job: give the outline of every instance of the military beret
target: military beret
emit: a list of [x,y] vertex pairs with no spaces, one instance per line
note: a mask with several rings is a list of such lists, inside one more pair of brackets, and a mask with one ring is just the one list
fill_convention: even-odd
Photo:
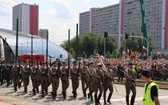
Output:
[[109,64],[108,62],[107,66],[111,66],[110,62]]
[[76,59],[74,62],[73,60],[73,63],[77,63]]
[[64,62],[63,60],[62,64],[66,64],[65,60]]
[[83,63],[86,63],[86,61],[83,61]]
[[128,63],[128,65],[134,65],[132,63]]
[[93,62],[89,62],[89,64],[93,64]]
[[141,70],[143,71],[139,74],[144,76],[146,76],[144,77],[150,78],[151,76],[150,70]]

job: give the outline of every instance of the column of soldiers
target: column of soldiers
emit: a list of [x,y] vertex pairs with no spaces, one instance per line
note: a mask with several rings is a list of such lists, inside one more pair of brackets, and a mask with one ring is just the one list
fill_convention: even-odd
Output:
[[[16,92],[18,88],[20,88],[21,81],[23,81],[24,91],[25,95],[26,94],[28,90],[29,80],[33,81],[32,82],[32,91],[35,96],[39,91],[39,86],[41,86],[41,93],[42,97],[46,97],[44,96],[48,94],[48,88],[51,84],[52,89],[51,93],[53,99],[56,99],[57,95],[57,91],[61,80],[62,87],[62,94],[64,99],[66,99],[67,95],[67,90],[69,86],[69,77],[72,83],[72,94],[75,99],[77,96],[77,90],[79,86],[79,81],[81,78],[81,84],[82,88],[83,96],[95,101],[95,105],[100,105],[100,100],[103,95],[104,103],[104,104],[108,104],[107,103],[111,104],[111,98],[113,93],[113,89],[114,77],[112,68],[110,63],[105,62],[107,63],[100,62],[95,64],[95,62],[91,61],[87,62],[87,61],[80,62],[74,61],[72,64],[72,68],[71,66],[69,70],[66,62],[54,62],[51,66],[47,63],[42,63],[40,66],[39,62],[33,62],[33,64],[30,64],[27,62],[22,63],[15,61],[13,65],[9,63],[5,64],[1,63],[0,66],[0,81],[2,86],[5,78],[8,87],[10,85],[10,81],[13,80],[14,86],[14,92]],[[131,101],[131,105],[133,105],[135,98],[136,94],[136,90],[135,87],[130,87],[129,85],[131,82],[131,86],[134,79],[136,78],[131,75],[130,68],[126,71],[121,71],[125,73],[122,74],[129,74],[127,75],[126,76],[126,89],[127,93],[126,95],[127,105],[129,105],[129,94],[130,88],[133,92],[133,95]],[[108,90],[110,91],[108,95],[108,97],[106,97],[107,91]],[[106,69],[102,69],[105,64]],[[3,75],[3,70],[5,70],[5,72]],[[6,78],[2,77],[5,75]],[[10,77],[7,78],[6,75]]]

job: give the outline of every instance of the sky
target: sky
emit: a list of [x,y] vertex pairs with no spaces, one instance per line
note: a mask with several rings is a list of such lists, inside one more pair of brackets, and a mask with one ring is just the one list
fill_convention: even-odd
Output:
[[21,3],[30,4],[35,4],[39,6],[39,29],[48,29],[49,31],[49,40],[57,44],[61,44],[63,41],[68,40],[68,29],[70,29],[70,34],[72,39],[76,34],[76,24],[79,24],[79,13],[85,12],[91,10],[89,9],[95,7],[99,8],[119,3],[119,0],[0,0],[0,28],[8,29],[12,30],[12,7],[16,5]]

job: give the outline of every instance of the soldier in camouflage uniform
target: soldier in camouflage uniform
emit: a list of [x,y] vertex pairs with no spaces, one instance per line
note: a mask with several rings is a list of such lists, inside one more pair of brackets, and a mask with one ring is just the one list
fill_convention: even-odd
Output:
[[27,88],[29,84],[29,80],[30,68],[28,64],[28,62],[25,62],[24,66],[22,66],[22,77],[24,88],[24,92],[27,93]]
[[9,60],[5,66],[5,72],[4,70],[5,75],[5,79],[7,83],[7,88],[10,84],[10,82],[12,74],[12,66],[10,62]]
[[37,79],[38,71],[38,66],[35,61],[34,63],[33,61],[33,64],[31,68],[30,69],[30,75],[32,83],[33,89],[32,90],[34,95],[37,95],[35,94],[39,92],[38,86],[39,84]]
[[57,90],[59,86],[59,70],[56,63],[53,63],[52,66],[49,71],[49,81],[51,82],[52,86],[52,95],[53,99],[55,99],[57,95]]
[[79,67],[77,65],[77,61],[74,61],[73,63],[73,67],[70,68],[70,73],[72,84],[72,90],[73,88],[72,92],[75,99],[77,94],[77,89],[79,86]]
[[4,65],[3,61],[1,61],[0,66],[0,81],[1,85],[0,83],[1,87],[3,85],[4,77]]
[[[128,64],[129,68],[129,70],[128,68],[125,72],[126,81],[125,82],[126,96],[126,101],[127,105],[134,105],[134,103],[136,95],[136,86],[135,82],[136,76],[136,71],[133,71],[132,68],[132,63],[130,63]],[[131,104],[129,104],[129,96],[131,90],[133,94],[132,95],[131,100]]]
[[[104,78],[103,74],[105,73],[103,73],[102,64],[100,63],[96,64],[98,65],[98,68],[95,70],[94,75],[94,90],[95,94],[94,95],[95,101],[95,105],[99,105],[100,103],[100,99],[102,95],[103,91]],[[99,90],[99,94],[98,96],[98,92]]]
[[89,87],[88,99],[89,98],[91,98],[91,101],[93,101],[93,97],[92,94],[94,91],[94,67],[93,62],[90,62],[89,65],[89,69],[88,67],[87,74],[86,83],[87,87]]
[[[109,92],[110,91],[107,101],[110,105],[111,104],[110,100],[113,92],[113,87],[114,79],[113,70],[111,69],[111,65],[109,64],[107,64],[107,69],[104,73],[104,82],[105,80],[104,85],[104,104],[106,104],[106,93],[109,88]],[[113,82],[113,83],[112,84],[112,82]]]
[[86,96],[86,91],[88,87],[86,84],[87,72],[88,66],[87,68],[86,61],[83,61],[83,65],[80,69],[81,81],[83,94],[85,98]]
[[20,75],[20,71],[18,63],[15,61],[12,69],[12,74],[14,86],[14,90],[16,93],[17,89],[18,84],[19,86]]
[[64,62],[63,61],[62,66],[59,71],[59,73],[62,85],[62,93],[65,100],[66,98],[66,91],[69,86],[69,70],[66,63]]
[[48,85],[48,78],[47,74],[48,75],[47,67],[44,62],[40,68],[39,67],[38,80],[39,80],[41,85],[41,89],[42,97],[44,97],[44,93],[45,91],[47,95],[48,94],[47,91],[48,93],[47,89]]

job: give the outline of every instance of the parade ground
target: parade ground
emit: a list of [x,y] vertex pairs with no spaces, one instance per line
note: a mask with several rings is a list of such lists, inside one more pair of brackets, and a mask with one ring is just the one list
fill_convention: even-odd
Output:
[[[26,94],[24,94],[24,89],[23,85],[17,92],[14,92],[13,85],[11,85],[8,87],[7,88],[5,83],[3,86],[0,86],[0,101],[6,105],[12,105],[12,103],[15,105],[94,105],[94,101],[90,101],[90,99],[83,97],[81,85],[81,82],[78,89],[77,90],[77,98],[74,98],[72,94],[72,89],[71,82],[70,80],[70,85],[67,91],[67,99],[63,99],[63,97],[61,93],[62,92],[61,87],[61,81],[58,90],[58,94],[56,99],[54,100],[53,101],[50,91],[51,93],[51,85],[49,88],[49,93],[43,99],[40,92],[39,94],[33,95],[31,81],[28,88],[28,93]],[[115,84],[116,89],[114,89],[113,95],[111,99],[112,105],[126,105],[125,98],[125,86],[121,84]],[[160,89],[159,92],[159,97],[161,104],[162,105],[167,105],[168,101],[168,90]],[[138,87],[137,85],[137,93],[135,101],[135,105],[142,105],[143,87]],[[103,96],[103,94],[101,100],[101,105],[104,105]],[[132,93],[131,95],[130,93],[130,99],[131,97]],[[108,96],[108,93],[107,94]]]

